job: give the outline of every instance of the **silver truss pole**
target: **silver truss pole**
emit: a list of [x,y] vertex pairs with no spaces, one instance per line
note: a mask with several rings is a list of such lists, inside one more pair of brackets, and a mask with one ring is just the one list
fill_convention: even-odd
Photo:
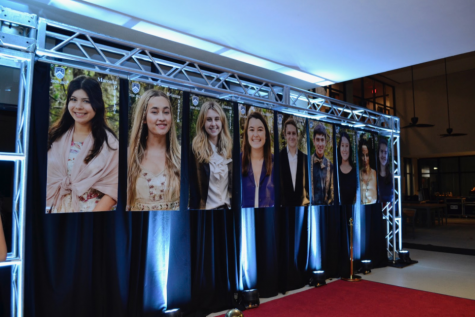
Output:
[[6,262],[1,262],[0,266],[11,266],[11,316],[23,316],[25,243],[25,219],[28,153],[28,144],[30,125],[31,99],[33,67],[36,45],[36,38],[37,16],[32,14],[17,11],[0,6],[1,13],[0,20],[0,65],[17,68],[20,72],[18,102],[17,107],[16,140],[14,153],[0,153],[0,161],[13,161],[15,166],[14,171],[14,183],[12,209],[13,214],[12,235],[12,246]]
[[22,169],[22,178],[21,182],[22,186],[22,191],[20,195],[20,216],[19,221],[20,226],[19,245],[19,256],[22,261],[18,269],[19,274],[18,281],[18,316],[24,316],[24,270],[25,248],[25,232],[26,204],[27,182],[29,147],[28,141],[30,133],[31,102],[32,96],[33,72],[34,58],[34,54],[31,54],[30,60],[23,62],[25,66],[25,72],[21,75],[26,77],[24,86],[25,92],[25,97],[23,117],[23,133],[22,138],[23,146],[23,150],[25,158],[21,161]]

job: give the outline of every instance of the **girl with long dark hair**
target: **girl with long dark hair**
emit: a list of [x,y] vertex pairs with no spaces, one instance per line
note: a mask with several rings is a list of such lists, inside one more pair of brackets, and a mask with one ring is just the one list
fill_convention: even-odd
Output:
[[388,142],[386,137],[381,136],[379,139],[378,148],[378,165],[379,175],[378,186],[380,197],[381,202],[391,202],[393,199],[393,176],[391,172],[391,167],[388,156],[389,154]]
[[67,102],[60,117],[50,128],[48,135],[47,205],[47,213],[105,211],[110,211],[117,202],[118,182],[118,141],[114,133],[107,123],[104,102],[101,87],[98,81],[91,77],[79,76],[70,82],[67,92]]
[[339,181],[340,197],[340,204],[347,205],[354,204],[356,199],[357,181],[356,169],[355,169],[353,161],[353,143],[351,138],[347,132],[341,130],[338,146]]
[[371,168],[370,163],[370,155],[375,153],[370,148],[370,144],[362,133],[359,140],[359,144],[360,168],[359,175],[360,181],[361,203],[364,205],[376,203],[377,199],[377,175],[375,170]]
[[273,155],[271,149],[271,135],[266,121],[262,114],[258,112],[253,112],[248,116],[245,124],[241,158],[242,176],[242,207],[270,207],[274,206],[274,192],[273,173],[274,175]]

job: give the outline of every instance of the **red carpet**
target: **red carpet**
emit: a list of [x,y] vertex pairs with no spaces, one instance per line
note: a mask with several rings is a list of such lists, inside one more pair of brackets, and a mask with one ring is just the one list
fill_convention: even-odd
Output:
[[336,281],[319,288],[314,288],[262,304],[257,308],[243,311],[244,317],[268,317],[272,316],[283,317],[301,316],[299,317],[318,316],[348,317],[355,316],[407,316],[475,316],[475,300],[472,300],[416,290],[367,281],[355,282]]

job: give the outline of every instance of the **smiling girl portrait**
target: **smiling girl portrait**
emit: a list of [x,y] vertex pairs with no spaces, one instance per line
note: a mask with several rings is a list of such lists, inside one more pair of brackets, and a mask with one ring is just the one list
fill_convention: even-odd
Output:
[[[109,125],[106,116],[106,106],[101,85],[98,80],[92,77],[81,75],[68,82],[65,104],[56,120],[51,124],[48,134],[47,201],[46,213],[109,211],[113,209],[117,203],[118,187],[118,153],[119,145],[116,135]],[[52,95],[57,92],[51,89]]]
[[134,107],[132,119],[133,124],[130,133],[128,155],[128,177],[127,200],[127,210],[136,211],[178,210],[180,202],[181,147],[177,137],[177,132],[174,114],[174,108],[169,97],[164,91],[156,89],[149,89],[142,94]]
[[252,208],[273,207],[275,203],[274,172],[273,137],[274,113],[270,110],[252,107],[245,105],[240,105],[241,113],[240,120],[243,124],[241,139],[241,164],[242,196],[242,208]]
[[231,122],[232,108],[230,102],[221,101],[202,97],[192,96],[192,103],[191,110],[196,114],[199,108],[199,113],[195,122],[192,115],[192,127],[190,131],[192,142],[190,154],[190,209],[212,210],[217,209],[228,209],[231,207],[232,173],[232,133],[230,128],[232,121]]

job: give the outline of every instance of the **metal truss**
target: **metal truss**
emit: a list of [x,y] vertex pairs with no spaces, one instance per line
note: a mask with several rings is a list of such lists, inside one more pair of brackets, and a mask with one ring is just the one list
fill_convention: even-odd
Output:
[[402,248],[402,196],[401,187],[402,167],[400,164],[400,135],[392,133],[390,138],[391,146],[391,158],[393,163],[394,179],[393,187],[394,191],[393,196],[394,197],[393,202],[386,203],[383,207],[383,217],[386,221],[387,226],[386,233],[386,238],[388,258],[391,263],[396,263],[398,257],[398,253]]
[[[41,18],[37,21],[36,16],[10,11],[15,17],[15,21],[0,18],[3,23],[19,25],[25,29],[23,37],[15,37],[1,38],[0,45],[26,52],[35,52],[39,61],[92,70],[125,78],[142,81],[158,85],[175,87],[190,92],[208,95],[222,99],[227,99],[328,122],[390,134],[393,147],[392,158],[394,163],[395,201],[383,207],[383,214],[387,222],[387,242],[388,256],[395,261],[397,252],[401,247],[401,234],[400,165],[399,145],[400,122],[399,118],[380,113],[345,102],[312,92],[282,84],[157,49]],[[24,191],[26,174],[27,144],[25,138],[28,134],[32,72],[32,54],[15,51],[23,54],[21,62],[22,74],[22,106],[19,124],[17,152],[13,154],[0,153],[3,160],[12,160],[16,162],[15,176],[16,198],[14,206],[18,214],[17,218],[19,238],[17,245],[9,259],[19,275],[12,275],[18,278],[15,284],[15,315],[22,315],[22,279]],[[1,48],[0,55],[6,50]]]
[[44,19],[39,19],[38,34],[38,47],[36,51],[41,61],[85,68],[166,86],[172,86],[197,93],[212,95],[218,98],[231,99],[285,112],[297,113],[302,116],[321,119],[356,127],[364,127],[371,130],[399,131],[399,118],[383,114],[342,101],[301,89],[238,72],[150,47],[130,42]]
[[11,316],[23,316],[24,260],[25,214],[27,178],[28,150],[28,143],[30,123],[31,95],[34,55],[36,43],[36,36],[37,16],[16,11],[0,6],[0,65],[18,69],[20,73],[17,113],[16,138],[15,153],[0,152],[0,161],[13,161],[15,166],[14,171],[12,215],[13,222],[12,227],[12,246],[5,262],[1,262],[0,266],[11,266]]

